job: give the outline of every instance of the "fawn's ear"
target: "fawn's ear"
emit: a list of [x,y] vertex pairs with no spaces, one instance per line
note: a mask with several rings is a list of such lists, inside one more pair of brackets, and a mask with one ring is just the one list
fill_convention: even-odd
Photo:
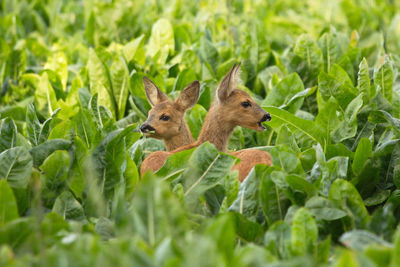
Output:
[[192,107],[197,103],[199,96],[200,87],[200,83],[198,81],[194,81],[183,89],[175,102],[176,107],[180,110],[184,111]]
[[169,99],[168,98],[166,94],[165,94],[160,90],[158,88],[155,84],[146,77],[143,77],[143,82],[145,89],[146,95],[149,102],[153,107],[159,103],[160,103]]
[[237,66],[235,63],[231,70],[227,73],[219,85],[217,90],[217,94],[219,102],[222,102],[226,100],[235,88],[237,84],[239,77],[239,72],[241,63],[240,62]]

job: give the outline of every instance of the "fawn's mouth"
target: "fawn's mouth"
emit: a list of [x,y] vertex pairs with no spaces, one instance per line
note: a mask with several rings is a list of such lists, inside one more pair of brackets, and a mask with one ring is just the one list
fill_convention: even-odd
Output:
[[258,125],[263,132],[264,130],[265,132],[266,128],[262,123],[263,122],[272,120],[271,119],[271,115],[268,113],[264,115],[262,119],[258,122]]

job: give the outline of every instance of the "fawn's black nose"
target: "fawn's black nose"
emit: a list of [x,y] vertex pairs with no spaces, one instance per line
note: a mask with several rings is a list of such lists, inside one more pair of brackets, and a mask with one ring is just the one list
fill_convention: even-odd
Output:
[[155,129],[149,125],[147,124],[143,124],[140,128],[141,132],[146,133],[150,131],[155,131]]
[[271,119],[271,115],[268,113],[266,113],[261,120],[261,122],[268,121],[272,120]]

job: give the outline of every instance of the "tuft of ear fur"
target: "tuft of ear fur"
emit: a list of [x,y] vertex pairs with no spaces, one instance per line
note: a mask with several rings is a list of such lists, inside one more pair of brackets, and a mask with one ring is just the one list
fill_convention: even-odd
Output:
[[161,91],[151,80],[144,76],[143,79],[143,83],[144,85],[147,98],[152,107],[153,107],[157,104],[165,101],[168,100],[168,96]]
[[194,81],[183,89],[180,94],[178,98],[175,102],[175,106],[180,110],[184,111],[192,107],[197,103],[199,96],[200,87],[200,83],[198,81]]
[[240,61],[238,65],[234,64],[230,71],[227,73],[219,85],[217,91],[218,101],[222,102],[229,97],[229,96],[236,87],[239,79],[240,69],[241,64]]

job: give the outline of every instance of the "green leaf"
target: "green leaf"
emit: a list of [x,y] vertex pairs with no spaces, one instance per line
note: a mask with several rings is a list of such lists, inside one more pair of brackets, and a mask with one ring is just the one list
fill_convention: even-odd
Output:
[[112,89],[112,84],[109,78],[108,71],[105,66],[96,53],[93,49],[89,49],[89,53],[88,66],[87,64],[89,78],[90,88],[90,93],[93,95],[97,93],[98,95],[100,105],[103,105],[109,109],[113,113],[114,117],[117,111],[116,103]]
[[17,128],[14,122],[11,118],[6,118],[2,120],[1,119],[0,132],[0,153],[7,149],[14,147],[17,145]]
[[37,88],[35,91],[35,100],[37,109],[41,112],[45,112],[42,114],[52,114],[54,110],[55,110],[59,107],[57,102],[56,95],[53,88],[49,81],[47,72],[45,72],[41,75],[40,80]]
[[142,35],[138,37],[129,42],[130,43],[125,44],[122,51],[125,58],[127,62],[129,62],[133,60],[137,61],[140,65],[144,65],[145,61],[144,40],[144,35]]
[[6,180],[1,179],[0,182],[0,226],[2,226],[6,223],[13,220],[18,218],[19,217],[17,203],[11,188],[8,184]]
[[372,146],[371,141],[367,138],[361,138],[360,142],[359,142],[355,153],[354,158],[352,165],[352,169],[353,171],[356,175],[360,174],[361,171],[364,165],[368,158],[372,156]]
[[277,255],[279,258],[286,259],[290,257],[291,239],[291,228],[286,222],[282,221],[277,221],[269,227],[268,231],[266,232],[264,240],[265,246],[273,255]]
[[309,198],[317,194],[317,190],[313,184],[312,184],[301,176],[293,174],[291,174],[286,176],[286,181],[290,186],[292,189],[301,191],[306,193]]
[[194,107],[185,114],[185,118],[191,131],[192,135],[194,139],[197,139],[200,133],[207,111],[203,106],[199,105],[195,105]]
[[67,220],[74,220],[81,221],[85,219],[85,217],[83,209],[81,205],[80,204],[69,191],[65,191],[56,199],[54,205],[52,209],[52,212],[62,216],[62,218],[66,219]]
[[337,125],[337,126],[331,133],[331,137],[332,141],[337,143],[342,141],[346,139],[354,137],[356,135],[358,126],[357,121],[357,115],[363,104],[363,99],[362,101],[363,95],[361,94],[353,99],[346,108],[343,121]]
[[331,133],[340,122],[340,120],[338,116],[337,115],[337,110],[339,107],[335,99],[336,98],[330,97],[326,103],[320,108],[317,116],[316,117],[315,122],[319,125],[324,129],[325,136],[327,144],[331,144]]
[[316,249],[316,243],[318,236],[318,229],[314,219],[309,211],[305,208],[300,208],[295,214],[293,220],[291,231],[291,250],[294,255],[301,256],[299,255],[313,254]]
[[168,184],[160,180],[155,178],[155,176],[147,172],[143,177],[136,190],[133,199],[130,213],[133,219],[132,226],[140,237],[152,246],[161,242],[166,236],[170,236],[172,238],[180,238],[190,229],[186,211],[181,205],[177,197],[171,191]]
[[352,249],[357,250],[363,250],[363,248],[372,244],[387,246],[391,246],[391,244],[385,241],[371,232],[364,230],[354,230],[344,233],[340,238],[340,242],[346,246]]
[[111,80],[113,91],[113,96],[116,101],[118,110],[118,119],[122,119],[125,114],[125,109],[128,96],[130,83],[129,72],[127,67],[125,63],[121,57],[115,57],[110,69]]
[[370,218],[368,213],[365,207],[362,199],[355,187],[347,181],[342,179],[336,179],[333,183],[330,189],[329,194],[329,199],[335,203],[336,207],[340,208],[346,212],[348,217],[342,219],[345,225],[349,229],[361,229],[365,228]]
[[[300,78],[297,73],[293,73],[283,78],[275,87],[274,86],[262,103],[263,106],[273,106],[277,107],[288,104],[289,100],[298,93],[304,91],[304,86]],[[293,113],[297,111],[301,106],[304,100],[300,98],[291,105],[289,111]]]
[[305,206],[317,219],[328,220],[326,221],[336,220],[345,217],[347,214],[343,211],[342,210],[335,207],[334,203],[333,203],[329,200],[325,198],[317,196],[310,198],[306,203]]
[[67,151],[59,150],[54,152],[49,156],[48,156],[40,167],[44,174],[41,174],[41,178],[43,185],[42,196],[46,205],[51,206],[54,202],[55,198],[63,191],[65,182],[68,176],[68,172],[70,164],[70,157]]
[[272,118],[268,125],[275,129],[279,128],[283,125],[287,125],[291,131],[297,130],[317,143],[325,144],[326,140],[325,140],[323,131],[320,126],[312,121],[307,120],[299,118],[292,114],[284,110],[274,107],[263,107],[266,111],[270,113]]
[[5,179],[12,188],[24,188],[27,186],[32,170],[32,158],[28,151],[23,147],[17,147],[8,149],[0,153],[0,179]]
[[244,240],[248,242],[254,242],[259,243],[262,239],[264,232],[264,231],[261,225],[257,223],[247,219],[246,217],[241,214],[234,212],[230,212],[233,216],[235,226],[235,230],[238,237],[242,240]]
[[317,77],[319,72],[324,68],[323,54],[317,44],[309,34],[303,34],[298,37],[296,44],[294,48],[294,53],[300,57],[304,63],[298,65],[303,67],[305,69],[301,69],[300,72],[304,78],[303,79],[307,83],[313,80]]
[[329,74],[321,72],[318,77],[318,89],[324,101],[328,101],[329,97],[334,97],[339,105],[343,108],[344,110],[347,106],[358,94],[357,90],[353,86],[352,82],[348,75],[341,67],[337,65],[333,65],[331,70]]
[[[279,220],[283,220],[287,209],[288,203],[287,199],[283,192],[273,180],[271,175],[266,175],[263,179],[261,185],[260,192],[262,207],[266,220],[269,225]],[[272,170],[272,168],[269,169]]]
[[31,104],[30,103],[27,107],[26,113],[27,131],[27,135],[31,144],[35,146],[38,145],[39,138],[40,136],[41,126],[36,114],[35,107]]
[[62,139],[51,139],[39,145],[34,147],[29,151],[32,156],[33,160],[33,166],[37,167],[41,165],[46,158],[55,151],[58,150],[69,150],[72,144],[71,141],[66,140]]
[[268,166],[262,165],[256,165],[250,172],[247,177],[244,181],[240,186],[238,194],[236,199],[228,210],[237,212],[243,215],[252,221],[256,221],[260,205],[260,184],[262,180],[268,172]]
[[196,149],[191,156],[188,163],[188,167],[182,175],[182,182],[185,193],[186,200],[190,209],[196,209],[198,205],[198,198],[208,189],[212,188],[222,180],[233,165],[236,160],[235,158],[229,155],[218,152],[214,145],[206,142]]
[[368,103],[368,101],[373,95],[371,91],[371,88],[369,74],[369,69],[367,61],[364,57],[359,66],[358,79],[358,90],[363,94],[364,102]]
[[[206,69],[211,73],[209,74],[213,77],[215,72],[216,72],[218,61],[218,51],[210,40],[204,36],[200,39],[200,53],[201,57],[207,64],[202,66]],[[204,76],[202,80],[206,80]]]
[[169,20],[165,19],[166,18],[161,18],[153,24],[149,42],[146,47],[148,55],[153,58],[158,54],[158,64],[164,64],[170,52],[173,53],[174,51],[175,45],[173,28]]
[[389,58],[389,57],[385,55],[383,64],[382,64],[378,67],[374,69],[374,84],[380,87],[383,95],[389,102],[392,102],[393,96],[393,91],[394,73],[392,63]]
[[0,227],[0,245],[7,244],[13,248],[17,248],[22,245],[26,244],[26,242],[30,236],[34,233],[36,221],[31,217],[25,217],[21,218],[15,219]]
[[93,152],[91,160],[96,169],[100,186],[102,191],[108,199],[112,198],[114,192],[115,186],[123,182],[124,180],[124,172],[126,169],[126,157],[127,153],[126,148],[126,137],[132,136],[134,142],[139,138],[140,134],[134,131],[136,128],[136,124],[128,126],[124,129],[119,129],[112,132],[107,135],[100,144]]

